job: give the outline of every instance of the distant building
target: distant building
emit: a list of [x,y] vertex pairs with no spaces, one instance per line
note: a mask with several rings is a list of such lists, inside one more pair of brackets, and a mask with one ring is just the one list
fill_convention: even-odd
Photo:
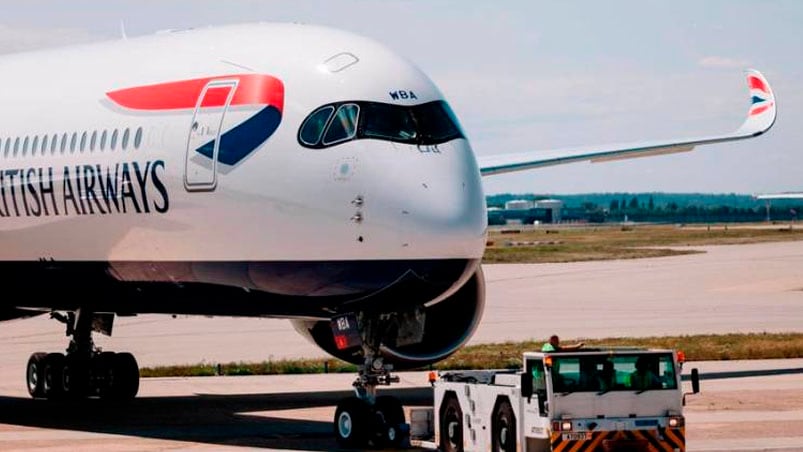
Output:
[[497,207],[490,207],[487,209],[488,223],[490,225],[504,225],[507,223],[504,214],[505,210],[501,208]]
[[530,209],[534,207],[534,202],[529,200],[512,200],[505,203],[505,210],[526,210]]
[[488,208],[488,221],[489,225],[521,224],[546,224],[555,223],[561,221],[561,210],[563,207],[563,202],[559,200],[548,199],[539,201],[523,200],[512,200],[505,203],[505,208],[501,209],[497,207]]
[[534,207],[540,209],[545,209],[550,211],[549,217],[550,217],[552,223],[557,223],[561,221],[561,211],[563,208],[563,203],[561,200],[553,199],[545,199],[543,200],[539,200],[534,202]]

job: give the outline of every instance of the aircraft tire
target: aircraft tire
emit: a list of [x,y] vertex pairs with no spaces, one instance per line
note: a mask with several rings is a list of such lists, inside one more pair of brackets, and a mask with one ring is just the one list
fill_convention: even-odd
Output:
[[114,354],[112,361],[110,396],[115,399],[120,400],[129,400],[134,398],[138,392],[140,375],[138,365],[136,359],[131,353],[125,352]]
[[58,399],[63,395],[62,388],[62,376],[64,368],[65,356],[61,353],[49,353],[44,357],[43,372],[43,395],[49,399]]
[[370,408],[366,402],[355,397],[350,397],[339,401],[334,418],[334,432],[338,445],[345,448],[361,448],[367,445],[368,435],[370,428]]
[[78,398],[87,397],[89,390],[89,368],[87,360],[68,355],[65,359],[63,370],[61,376],[61,393],[70,398]]
[[113,386],[115,381],[114,368],[116,353],[112,352],[103,352],[93,357],[92,365],[93,369],[93,385],[98,396],[102,399],[113,398]]
[[404,429],[405,419],[404,411],[401,403],[398,398],[391,396],[378,396],[375,401],[374,410],[376,414],[378,426],[378,432],[380,436],[379,442],[384,446],[394,448],[399,447],[404,441],[406,434]]
[[39,352],[40,353],[33,353],[29,358],[26,368],[26,386],[30,395],[34,398],[40,398],[44,397],[44,362],[47,355],[48,354]]

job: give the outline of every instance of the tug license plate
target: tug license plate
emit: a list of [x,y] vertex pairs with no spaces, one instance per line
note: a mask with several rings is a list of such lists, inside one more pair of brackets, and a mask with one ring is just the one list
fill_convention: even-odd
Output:
[[567,441],[582,441],[586,440],[591,439],[591,432],[571,432],[569,433],[562,433],[562,440]]

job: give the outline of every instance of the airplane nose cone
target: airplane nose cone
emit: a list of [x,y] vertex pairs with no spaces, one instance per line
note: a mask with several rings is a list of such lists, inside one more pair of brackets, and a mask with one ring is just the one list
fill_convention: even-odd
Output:
[[380,180],[385,189],[384,218],[395,219],[400,242],[404,254],[410,257],[434,259],[468,258],[475,259],[481,258],[484,251],[487,217],[480,175],[474,155],[467,141],[461,139],[435,146],[411,146],[403,151],[405,157],[387,166],[381,173]]

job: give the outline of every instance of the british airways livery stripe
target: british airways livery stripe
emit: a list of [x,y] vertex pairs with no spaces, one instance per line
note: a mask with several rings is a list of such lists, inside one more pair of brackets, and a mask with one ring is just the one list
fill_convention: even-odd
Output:
[[[277,129],[281,121],[281,111],[272,106],[267,106],[243,122],[223,133],[220,138],[220,144],[218,150],[218,162],[228,165],[235,165],[265,142]],[[211,140],[195,150],[211,160],[214,152],[215,140]]]
[[[128,88],[107,92],[107,97],[119,106],[132,110],[158,112],[167,111],[193,110],[197,107],[202,108],[217,108],[225,106],[229,93],[229,88],[209,87],[200,105],[198,104],[202,91],[211,81],[238,80],[229,106],[264,106],[252,116],[234,127],[222,133],[218,150],[218,162],[228,165],[235,165],[263,144],[276,130],[281,122],[284,100],[284,85],[279,79],[269,75],[251,74],[234,74],[155,84]],[[214,153],[215,139],[197,148],[197,152],[211,159]]]
[[751,75],[747,78],[749,78],[749,86],[751,90],[755,89],[763,92],[769,95],[769,91],[765,83],[759,78],[755,76]]
[[766,111],[773,106],[773,102],[767,102],[770,95],[769,89],[765,82],[758,77],[749,74],[748,78],[748,82],[751,92],[751,107],[749,113],[750,116],[758,115]]
[[[269,105],[275,107],[281,114],[283,110],[284,96],[284,86],[281,80],[269,75],[253,74],[234,74],[211,77],[169,82],[122,89],[108,92],[107,96],[118,105],[130,109],[152,111],[190,109],[195,108],[203,88],[210,82],[218,80],[238,80],[238,84],[230,105]],[[201,107],[219,107],[224,106],[227,94],[221,90],[220,95],[207,95]]]

